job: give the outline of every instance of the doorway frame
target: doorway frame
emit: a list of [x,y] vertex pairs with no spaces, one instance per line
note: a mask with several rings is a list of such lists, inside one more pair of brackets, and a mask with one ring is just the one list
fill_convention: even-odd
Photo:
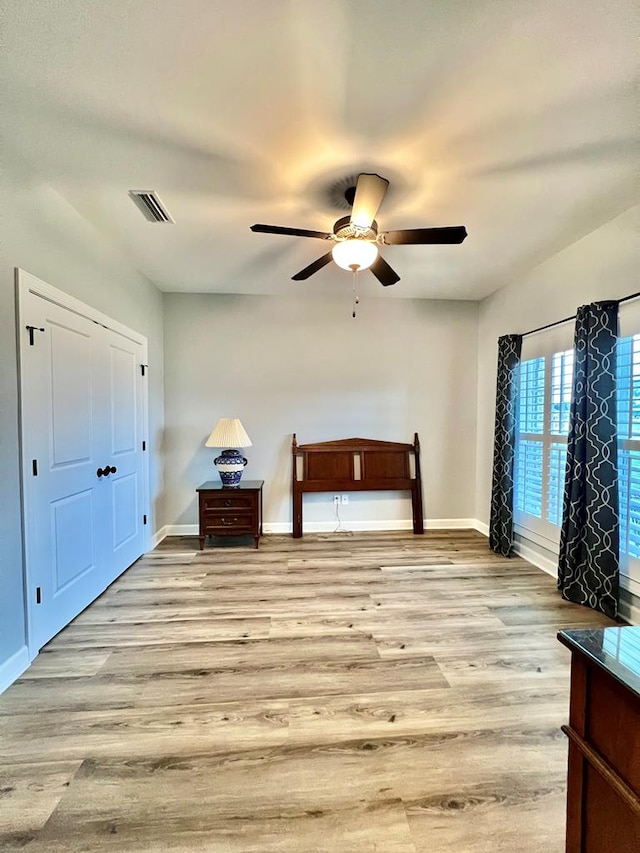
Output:
[[[25,302],[28,294],[33,294],[133,341],[142,347],[143,363],[148,369],[148,341],[147,337],[26,271],[16,266],[15,272],[16,306],[16,329],[18,365],[18,385],[20,490],[21,518],[23,557],[24,604],[26,634],[26,642],[30,664],[41,650],[34,647],[31,626],[31,609],[34,605],[30,598],[29,591],[32,587],[31,576],[29,533],[27,523],[29,503],[28,477],[32,475],[29,466],[30,455],[26,446],[26,432],[23,427],[27,416],[23,389],[24,373],[22,368],[29,344],[26,326],[28,321]],[[147,449],[142,458],[142,494],[143,512],[151,519],[150,505],[149,464],[150,451],[149,430],[149,389],[147,380],[142,393],[142,430]],[[143,532],[143,553],[150,550],[152,542],[151,524]]]

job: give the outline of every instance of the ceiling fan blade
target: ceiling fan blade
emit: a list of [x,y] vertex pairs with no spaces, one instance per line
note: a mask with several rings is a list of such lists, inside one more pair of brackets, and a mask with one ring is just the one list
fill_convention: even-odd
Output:
[[453,227],[442,227],[410,229],[387,231],[381,235],[383,243],[389,245],[428,244],[461,244],[468,234],[464,226],[455,226]]
[[294,236],[309,237],[323,239],[331,239],[334,237],[330,233],[311,230],[285,227],[262,224],[254,224],[249,228],[254,232]]
[[389,181],[376,174],[361,173],[358,177],[350,221],[353,226],[364,229],[370,228],[388,189]]
[[397,274],[380,254],[369,268],[370,270],[383,286],[387,287],[400,281],[400,278]]
[[292,275],[292,280],[298,281],[305,280],[332,261],[332,252],[329,252],[315,261],[293,276]]

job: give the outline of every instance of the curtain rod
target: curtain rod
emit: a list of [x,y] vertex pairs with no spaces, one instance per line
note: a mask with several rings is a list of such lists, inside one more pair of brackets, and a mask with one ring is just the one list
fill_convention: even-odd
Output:
[[[522,334],[523,337],[540,332],[576,319],[576,314],[570,316],[528,331]],[[618,300],[602,300],[604,301],[617,302],[619,305],[623,303],[640,297],[640,290],[624,297]]]

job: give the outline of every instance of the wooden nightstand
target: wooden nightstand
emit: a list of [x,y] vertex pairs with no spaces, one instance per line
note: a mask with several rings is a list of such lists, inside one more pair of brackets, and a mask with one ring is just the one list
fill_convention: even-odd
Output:
[[232,536],[253,535],[256,550],[259,544],[259,539],[262,534],[262,493],[263,481],[242,480],[238,487],[223,487],[222,482],[210,481],[206,482],[196,489],[199,495],[199,540],[200,550],[203,550],[206,536]]

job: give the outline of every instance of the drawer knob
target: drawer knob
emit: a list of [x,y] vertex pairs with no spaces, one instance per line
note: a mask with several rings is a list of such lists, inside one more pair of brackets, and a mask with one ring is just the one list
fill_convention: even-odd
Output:
[[231,502],[228,498],[226,501],[225,499],[225,505],[226,507],[230,507],[231,506]]

